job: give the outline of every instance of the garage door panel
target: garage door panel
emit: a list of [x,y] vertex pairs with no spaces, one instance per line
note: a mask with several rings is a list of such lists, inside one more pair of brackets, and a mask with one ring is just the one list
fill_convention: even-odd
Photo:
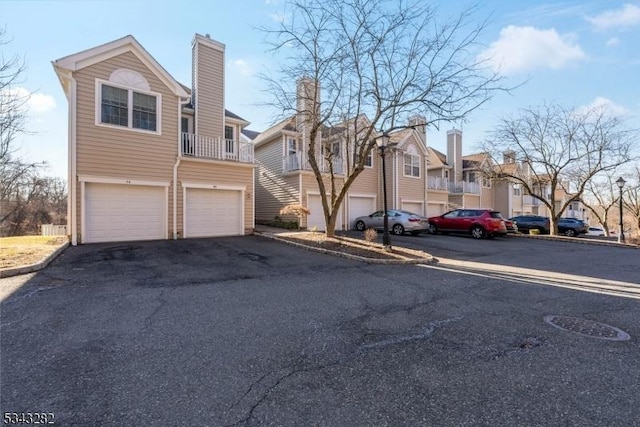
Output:
[[238,235],[243,234],[243,228],[244,218],[242,212],[242,190],[228,190],[187,188],[186,193],[185,237],[208,237]]
[[419,215],[423,215],[423,205],[422,203],[414,202],[403,202],[402,205],[402,209]]
[[349,224],[350,228],[354,228],[355,224],[355,219],[361,216],[369,215],[375,211],[375,198],[372,196],[349,196]]
[[[309,209],[311,213],[307,218],[307,229],[311,229],[315,227],[319,230],[325,230],[326,228],[324,213],[322,206],[321,195],[309,195],[307,204]],[[338,218],[336,219],[335,228],[337,230],[342,230],[342,219],[343,211],[340,207],[338,214]]]
[[147,186],[97,183],[85,183],[85,231],[84,242],[100,242],[146,240],[165,239],[165,216],[167,207],[165,188],[158,186]]

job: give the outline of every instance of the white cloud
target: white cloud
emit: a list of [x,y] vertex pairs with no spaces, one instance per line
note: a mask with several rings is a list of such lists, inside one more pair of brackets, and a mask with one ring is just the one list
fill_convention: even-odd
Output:
[[502,29],[498,40],[493,42],[490,47],[481,53],[479,58],[487,60],[494,68],[504,74],[510,74],[543,68],[560,69],[573,62],[582,60],[587,57],[578,44],[573,41],[571,36],[558,34],[555,29],[542,30],[527,26],[521,27],[511,25]]
[[33,93],[28,102],[29,107],[30,111],[37,113],[44,113],[53,110],[56,106],[55,100],[52,96],[39,93]]
[[606,11],[593,17],[587,17],[586,20],[592,24],[597,30],[605,30],[614,27],[628,27],[638,25],[640,25],[640,7],[632,4],[626,4],[620,9]]
[[248,62],[242,59],[237,59],[229,61],[229,66],[231,69],[236,71],[243,76],[250,76],[253,74],[253,70]]
[[617,37],[613,37],[608,40],[607,39],[606,45],[609,46],[615,46],[619,44],[620,40]]
[[584,114],[588,112],[602,113],[613,116],[623,116],[628,114],[629,110],[623,106],[618,104],[607,98],[598,96],[590,103],[586,105],[580,107],[575,110],[579,114]]
[[287,19],[287,15],[283,13],[271,13],[269,15],[272,20],[278,23],[283,23]]
[[22,87],[18,87],[10,89],[9,93],[15,97],[27,99],[26,104],[28,112],[33,113],[45,113],[53,110],[56,106],[55,99],[49,95],[38,93],[33,93]]

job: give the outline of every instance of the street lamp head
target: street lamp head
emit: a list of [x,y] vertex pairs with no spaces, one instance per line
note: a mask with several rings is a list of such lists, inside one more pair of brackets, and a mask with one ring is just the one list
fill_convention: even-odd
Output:
[[378,147],[382,149],[387,147],[389,144],[389,136],[385,131],[382,135],[376,138],[376,143]]
[[621,177],[620,176],[616,182],[617,186],[621,189],[623,188],[626,183],[626,181]]

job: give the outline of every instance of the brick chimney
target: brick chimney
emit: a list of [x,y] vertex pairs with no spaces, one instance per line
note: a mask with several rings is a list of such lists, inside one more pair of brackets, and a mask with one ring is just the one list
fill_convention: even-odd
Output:
[[210,38],[208,34],[204,36],[196,34],[192,41],[192,101],[195,111],[194,130],[197,134],[210,137],[224,137],[224,59],[225,45]]

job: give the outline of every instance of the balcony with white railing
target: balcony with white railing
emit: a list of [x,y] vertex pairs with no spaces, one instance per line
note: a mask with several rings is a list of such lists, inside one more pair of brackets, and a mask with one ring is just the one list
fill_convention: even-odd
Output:
[[523,203],[524,205],[535,206],[539,206],[540,204],[540,200],[530,195],[524,195],[523,198]]
[[237,141],[221,138],[206,137],[201,135],[186,133],[182,133],[181,144],[181,156],[215,160],[221,160],[245,163],[254,163],[254,148],[252,143]]
[[448,185],[449,193],[454,194],[462,194],[466,193],[473,194],[481,194],[481,189],[480,184],[476,182],[463,181],[459,182],[449,182]]
[[448,180],[442,177],[428,176],[427,179],[427,188],[430,190],[435,190],[448,191]]
[[[293,153],[284,157],[284,172],[303,171],[312,171],[312,168],[308,160],[307,156],[302,153]],[[344,174],[344,163],[341,157],[334,156],[331,160],[331,163],[325,158],[318,159],[318,167],[322,173],[327,173],[331,172],[330,166],[333,165],[333,173],[336,175],[340,175]]]

